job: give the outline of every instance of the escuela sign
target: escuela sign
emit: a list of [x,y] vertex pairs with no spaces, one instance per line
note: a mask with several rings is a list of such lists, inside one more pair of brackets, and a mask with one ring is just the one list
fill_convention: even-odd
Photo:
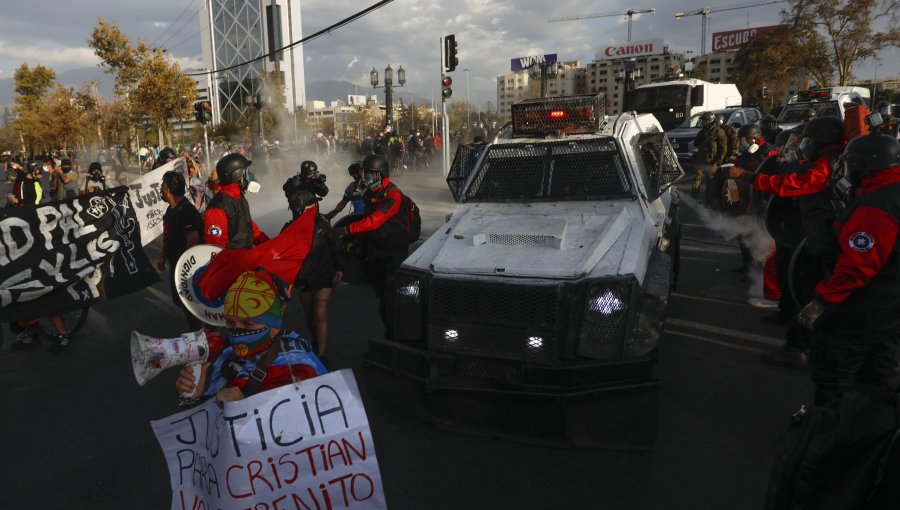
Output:
[[371,431],[352,371],[341,370],[261,393],[240,401],[225,403],[221,410],[212,399],[200,406],[151,423],[169,466],[173,510],[196,509],[228,510],[323,509],[382,509],[386,507]]

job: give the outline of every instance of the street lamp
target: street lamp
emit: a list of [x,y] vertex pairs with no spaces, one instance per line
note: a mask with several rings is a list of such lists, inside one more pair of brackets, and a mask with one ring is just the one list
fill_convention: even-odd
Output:
[[259,138],[261,144],[264,137],[264,131],[263,114],[262,110],[265,104],[269,103],[269,97],[264,98],[260,92],[258,92],[254,95],[250,95],[244,96],[244,103],[257,109],[258,112]]
[[547,82],[548,78],[553,78],[557,76],[559,72],[559,66],[558,62],[547,63],[535,61],[529,68],[529,73],[531,78],[534,79],[540,78],[540,97],[542,98],[547,97]]
[[616,83],[623,83],[623,107],[622,111],[628,111],[631,107],[631,94],[634,89],[636,79],[640,79],[642,74],[641,68],[636,67],[636,63],[635,59],[630,59],[623,62],[623,67],[615,71],[614,75]]
[[[389,64],[384,71],[384,87],[378,87],[379,80],[378,71],[373,67],[370,73],[370,82],[374,88],[385,88],[386,117],[386,127],[392,127],[393,119],[393,102],[392,97],[394,84],[393,81],[393,70]],[[405,71],[402,66],[398,66],[397,75],[398,86],[403,87],[406,82]]]

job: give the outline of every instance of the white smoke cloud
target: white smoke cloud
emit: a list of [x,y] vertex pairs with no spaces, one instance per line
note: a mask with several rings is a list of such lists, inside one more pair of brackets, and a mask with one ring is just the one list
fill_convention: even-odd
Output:
[[355,64],[359,61],[358,60],[357,56],[354,55],[353,59],[347,64],[347,70],[349,71],[353,66]]

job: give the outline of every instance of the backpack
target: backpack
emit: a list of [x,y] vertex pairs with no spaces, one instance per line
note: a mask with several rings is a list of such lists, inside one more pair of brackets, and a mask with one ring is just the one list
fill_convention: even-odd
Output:
[[401,206],[394,217],[407,233],[408,245],[418,241],[421,235],[421,219],[420,210],[413,200],[400,190],[401,200]]
[[881,498],[881,493],[897,481],[886,481],[885,472],[894,469],[900,440],[900,401],[897,394],[884,392],[876,394],[844,393],[837,408],[827,407],[802,408],[792,416],[791,422],[779,441],[775,462],[771,475],[764,508],[768,510],[827,510],[880,508],[872,503]]

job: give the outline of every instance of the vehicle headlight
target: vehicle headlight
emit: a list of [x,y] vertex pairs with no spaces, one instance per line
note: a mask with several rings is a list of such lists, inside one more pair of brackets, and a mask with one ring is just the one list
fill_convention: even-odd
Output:
[[623,354],[623,347],[629,316],[629,306],[631,298],[631,285],[622,283],[596,285],[590,289],[586,300],[577,351],[578,355],[591,358],[604,360],[621,358]]
[[422,336],[422,297],[423,292],[422,281],[414,274],[397,272],[395,276],[389,299],[388,319],[392,324],[391,330],[395,340],[420,340]]

